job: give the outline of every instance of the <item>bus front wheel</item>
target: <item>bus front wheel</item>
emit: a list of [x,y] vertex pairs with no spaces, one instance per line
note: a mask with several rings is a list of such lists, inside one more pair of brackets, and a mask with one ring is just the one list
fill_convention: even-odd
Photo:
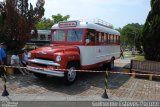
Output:
[[76,79],[77,75],[77,72],[73,70],[76,70],[77,68],[75,64],[74,63],[69,63],[71,64],[68,64],[67,68],[69,70],[65,72],[64,77],[64,81],[66,85],[70,85],[74,83]]

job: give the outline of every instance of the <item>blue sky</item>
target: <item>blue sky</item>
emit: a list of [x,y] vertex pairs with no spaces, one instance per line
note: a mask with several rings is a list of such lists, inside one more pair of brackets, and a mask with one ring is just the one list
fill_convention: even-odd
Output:
[[[129,23],[137,23],[144,24],[147,16],[150,9],[150,0],[45,0],[45,17],[50,18],[51,18],[52,15],[55,14],[59,13],[63,15],[70,15],[70,20],[87,19],[93,19],[98,18],[106,21],[114,25],[114,27],[122,27]],[[35,4],[37,0],[28,0],[33,4]]]

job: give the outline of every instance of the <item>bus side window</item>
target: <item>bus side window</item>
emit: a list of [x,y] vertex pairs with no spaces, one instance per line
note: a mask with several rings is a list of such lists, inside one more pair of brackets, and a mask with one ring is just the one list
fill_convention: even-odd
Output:
[[108,34],[106,32],[106,44],[108,44],[109,39],[108,38]]
[[112,44],[112,35],[110,33],[110,44]]
[[45,40],[46,38],[44,34],[41,34],[40,36],[40,40]]
[[115,34],[114,36],[114,44],[118,43],[117,42],[117,39]]
[[95,43],[95,31],[93,30],[88,30],[87,34],[86,39],[89,43],[92,42],[90,43]]
[[101,43],[104,44],[104,33],[101,33],[102,37],[101,35]]
[[100,32],[98,35],[99,39],[98,40],[101,45],[102,36]]
[[88,31],[85,39],[85,41],[87,44],[90,43],[89,37],[89,33]]
[[95,33],[96,39],[96,44],[99,44],[99,33],[97,32]]
[[114,42],[114,35],[111,35],[111,36],[110,40],[112,41],[110,41],[112,45]]
[[51,38],[51,36],[49,34],[47,37],[47,40],[50,40]]
[[120,36],[118,36],[118,44],[120,44]]
[[92,33],[90,35],[91,42],[95,42],[95,35],[96,34]]
[[107,36],[105,32],[104,34],[104,44],[106,44],[107,38]]
[[108,34],[108,42],[110,45],[111,41],[111,34]]
[[116,44],[118,44],[118,35],[116,35]]
[[115,44],[116,38],[115,40],[115,35],[113,35],[113,44]]

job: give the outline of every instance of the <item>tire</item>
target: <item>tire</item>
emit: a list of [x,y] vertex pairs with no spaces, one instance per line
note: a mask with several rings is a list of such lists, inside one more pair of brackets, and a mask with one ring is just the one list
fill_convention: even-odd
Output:
[[47,75],[46,74],[34,73],[34,76],[40,79],[46,78]]
[[66,71],[64,74],[64,82],[66,85],[70,85],[74,83],[77,77],[77,72],[76,71],[72,71],[72,70],[76,70],[77,68],[76,63],[69,63],[67,67],[67,69],[70,71]]
[[110,59],[112,60],[108,63],[108,70],[111,71],[114,69],[114,59]]

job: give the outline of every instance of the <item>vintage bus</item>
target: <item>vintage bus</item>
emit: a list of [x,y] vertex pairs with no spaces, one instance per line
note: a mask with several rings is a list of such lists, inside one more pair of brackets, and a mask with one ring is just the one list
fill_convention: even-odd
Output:
[[37,36],[34,36],[33,37],[29,42],[28,40],[27,45],[35,45],[39,46],[48,45],[50,42],[50,38],[51,30],[37,30],[37,35],[35,33],[35,32],[33,29],[31,32],[32,35],[35,35]]
[[[63,77],[65,83],[70,84],[71,84],[76,80],[77,74],[76,69],[82,70],[91,69],[99,67],[108,67],[109,70],[112,70],[114,66],[114,60],[120,57],[120,34],[119,32],[104,25],[99,23],[86,22],[78,21],[67,21],[65,22],[60,22],[52,26],[51,31],[50,46],[46,47],[42,47],[32,51],[29,54],[29,61],[28,70],[29,70],[34,73],[34,75],[40,78],[46,77],[46,75],[50,75],[59,77]],[[68,71],[57,71],[53,69],[68,69]],[[47,69],[44,70],[39,70],[35,68],[42,67]]]

